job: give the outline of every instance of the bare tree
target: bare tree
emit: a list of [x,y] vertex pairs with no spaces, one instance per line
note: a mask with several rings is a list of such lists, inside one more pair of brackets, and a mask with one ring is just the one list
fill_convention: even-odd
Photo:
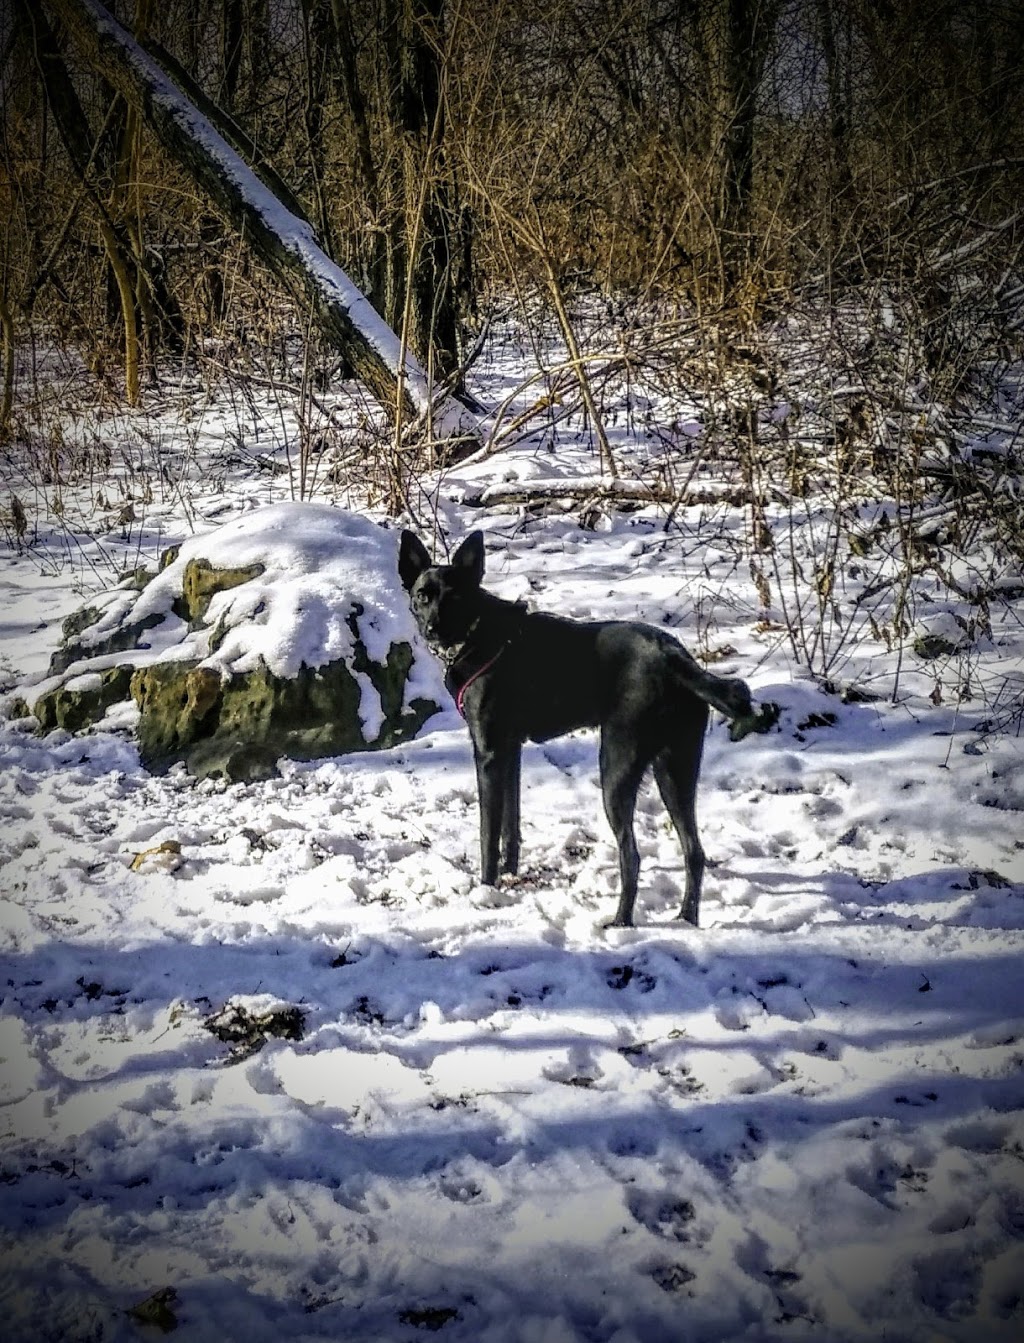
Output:
[[708,103],[707,127],[709,161],[713,166],[716,188],[711,212],[720,237],[723,285],[726,295],[744,280],[753,251],[751,217],[754,183],[757,97],[773,35],[779,6],[777,0],[714,0],[698,9],[696,31],[707,73]]
[[49,0],[93,68],[99,72],[141,113],[162,146],[193,178],[278,277],[300,293],[328,340],[342,353],[395,422],[427,421],[439,438],[474,438],[476,418],[468,407],[449,396],[435,401],[431,381],[345,274],[323,252],[309,224],[290,213],[206,119],[168,80],[154,60],[115,22],[97,0]]
[[100,234],[119,297],[124,329],[125,368],[125,395],[130,404],[137,403],[140,390],[139,345],[136,322],[137,280],[143,269],[141,258],[137,257],[136,277],[132,273],[132,249],[123,229],[118,228],[96,190],[93,171],[97,142],[45,16],[26,0],[16,0],[23,20],[32,32],[33,50],[48,102],[75,173],[97,212]]

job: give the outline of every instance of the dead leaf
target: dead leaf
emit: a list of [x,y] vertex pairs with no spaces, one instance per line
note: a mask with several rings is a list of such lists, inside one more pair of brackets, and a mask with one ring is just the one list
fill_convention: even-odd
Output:
[[[166,840],[150,848],[134,854],[130,867],[131,871],[135,872],[140,871],[147,859],[156,858],[162,855],[168,855],[169,861],[158,865],[161,870],[174,870],[180,865],[182,849],[180,843],[175,840]],[[177,858],[177,862],[172,861]]]
[[172,1287],[164,1287],[155,1292],[143,1301],[129,1308],[126,1313],[138,1324],[154,1326],[167,1334],[177,1328],[178,1321],[170,1306],[177,1300],[176,1290]]

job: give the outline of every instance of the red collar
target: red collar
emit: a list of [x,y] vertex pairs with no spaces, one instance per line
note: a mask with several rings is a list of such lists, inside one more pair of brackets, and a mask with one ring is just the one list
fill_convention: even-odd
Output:
[[461,686],[457,692],[455,701],[456,707],[461,716],[465,719],[465,713],[463,704],[465,693],[476,680],[493,667],[507,647],[507,643],[500,648],[498,652],[473,673]]

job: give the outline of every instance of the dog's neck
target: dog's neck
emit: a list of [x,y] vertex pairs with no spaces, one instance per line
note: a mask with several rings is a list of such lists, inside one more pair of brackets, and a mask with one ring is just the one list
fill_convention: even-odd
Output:
[[444,662],[450,674],[460,681],[475,673],[478,667],[488,662],[501,650],[518,637],[527,609],[523,601],[510,602],[481,590],[479,594],[480,604],[462,641],[444,648],[434,647],[433,651]]

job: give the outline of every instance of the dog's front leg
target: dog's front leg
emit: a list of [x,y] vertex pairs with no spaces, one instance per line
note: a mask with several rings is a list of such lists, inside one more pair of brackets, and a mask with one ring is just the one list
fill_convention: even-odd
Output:
[[496,750],[482,746],[474,740],[474,755],[477,775],[480,824],[481,884],[492,886],[497,884],[499,865],[499,848],[505,809],[505,797],[508,772],[508,750]]
[[521,743],[516,743],[508,753],[506,763],[506,775],[503,787],[503,797],[501,839],[501,871],[514,876],[518,871],[521,839],[520,816]]

